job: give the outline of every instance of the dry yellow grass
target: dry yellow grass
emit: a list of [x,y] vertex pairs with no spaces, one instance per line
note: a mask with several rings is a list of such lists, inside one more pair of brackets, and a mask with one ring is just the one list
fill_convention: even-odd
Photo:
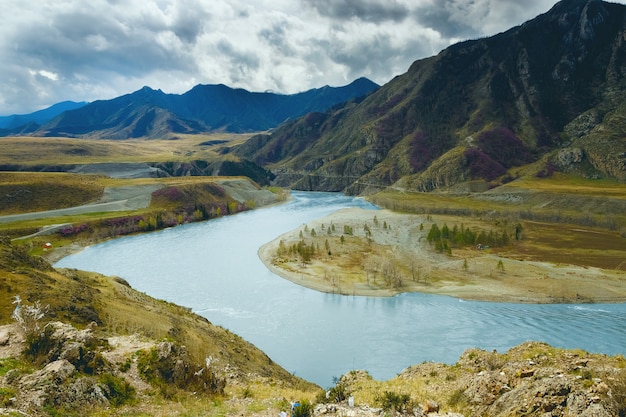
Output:
[[187,161],[196,159],[209,160],[224,159],[215,151],[225,146],[229,147],[247,140],[251,135],[219,133],[208,135],[180,135],[173,139],[165,139],[151,140],[143,139],[123,140],[92,140],[68,138],[55,138],[15,137],[3,138],[0,142],[0,164],[43,165],[84,164],[90,163],[113,162],[146,162]]
[[[412,291],[442,294],[474,300],[548,303],[561,302],[623,302],[626,298],[626,267],[621,261],[626,258],[626,247],[618,233],[571,226],[524,223],[524,238],[501,247],[479,250],[473,246],[453,248],[450,254],[437,252],[425,239],[433,224],[474,228],[481,230],[498,229],[493,223],[479,219],[450,216],[401,214],[388,211],[376,212],[352,209],[338,212],[283,235],[261,248],[260,257],[275,273],[303,286],[326,292],[375,296],[385,296]],[[281,240],[287,249],[301,241],[318,249],[310,262],[304,263],[297,253],[279,249]],[[344,226],[350,226],[354,232],[340,241]],[[330,235],[326,233],[331,223],[337,227]],[[371,232],[369,240],[364,232],[366,224]],[[326,254],[326,241],[330,247],[331,255]],[[377,216],[378,225],[374,224],[373,216]]]

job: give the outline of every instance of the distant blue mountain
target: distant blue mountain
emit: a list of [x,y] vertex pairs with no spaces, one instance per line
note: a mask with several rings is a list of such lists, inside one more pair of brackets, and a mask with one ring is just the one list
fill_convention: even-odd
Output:
[[217,131],[224,131],[237,133],[263,131],[274,128],[285,121],[312,112],[325,111],[339,104],[364,97],[380,87],[366,78],[361,78],[344,87],[324,87],[290,95],[251,92],[222,85],[198,85],[184,94],[169,94],[146,87],[132,93],[109,100],[95,101],[79,108],[61,113],[31,134],[42,136],[96,137],[119,139],[142,137],[165,137],[171,133],[199,133]]
[[15,129],[27,125],[32,125],[33,123],[39,125],[46,123],[65,111],[74,110],[89,104],[86,102],[81,102],[65,101],[53,105],[47,108],[28,114],[4,116],[0,116],[0,129]]

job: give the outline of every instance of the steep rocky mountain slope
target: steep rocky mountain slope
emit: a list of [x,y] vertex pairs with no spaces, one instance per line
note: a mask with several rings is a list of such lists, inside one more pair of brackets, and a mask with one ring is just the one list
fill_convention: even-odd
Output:
[[164,138],[171,133],[199,133],[215,131],[240,132],[262,131],[273,128],[288,119],[298,117],[310,111],[324,111],[338,104],[367,95],[379,86],[368,79],[361,78],[344,87],[324,87],[290,95],[270,93],[255,93],[222,85],[198,85],[182,95],[169,94],[146,87],[133,93],[109,100],[99,100],[75,110],[64,112],[32,133],[37,136],[90,137],[116,139],[124,139],[142,137]]
[[346,191],[352,193],[372,192],[394,184],[402,188],[429,191],[471,180],[482,180],[496,184],[510,180],[517,175],[517,168],[531,164],[535,174],[548,175],[555,169],[575,170],[586,176],[613,177],[626,182],[625,104],[626,88],[625,6],[596,0],[563,0],[543,15],[493,37],[459,43],[432,57],[414,62],[407,73],[397,77],[362,101],[321,113],[313,113],[286,123],[270,134],[255,136],[236,151],[240,156],[272,168],[279,184],[307,190]]

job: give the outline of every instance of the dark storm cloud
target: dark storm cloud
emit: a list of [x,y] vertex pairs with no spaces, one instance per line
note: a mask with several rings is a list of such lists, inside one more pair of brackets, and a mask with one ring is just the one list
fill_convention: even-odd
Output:
[[408,7],[393,0],[304,0],[308,5],[316,10],[320,15],[332,18],[338,20],[343,20],[355,18],[368,22],[380,23],[387,21],[402,21],[409,15],[409,11]]

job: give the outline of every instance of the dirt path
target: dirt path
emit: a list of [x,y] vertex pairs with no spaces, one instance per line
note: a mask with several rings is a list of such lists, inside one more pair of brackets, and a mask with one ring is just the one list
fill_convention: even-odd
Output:
[[[513,259],[501,256],[494,252],[472,248],[453,250],[451,255],[436,252],[425,239],[432,222],[424,216],[401,214],[385,210],[375,212],[359,209],[345,209],[285,234],[263,246],[259,251],[260,258],[273,272],[298,284],[324,292],[353,295],[388,296],[403,292],[418,292],[433,293],[475,300],[533,303],[592,302],[626,302],[626,272],[620,271]],[[283,241],[283,248],[289,248],[303,239],[307,245],[312,243],[323,250],[307,264],[302,263],[297,255],[287,254],[277,255]],[[352,229],[353,235],[344,235],[345,226]],[[368,244],[365,224],[369,230],[370,240]],[[335,225],[335,232],[328,232],[330,225]],[[331,255],[324,254],[329,246]],[[338,242],[342,233],[345,241]],[[311,236],[313,228],[315,237]]]

